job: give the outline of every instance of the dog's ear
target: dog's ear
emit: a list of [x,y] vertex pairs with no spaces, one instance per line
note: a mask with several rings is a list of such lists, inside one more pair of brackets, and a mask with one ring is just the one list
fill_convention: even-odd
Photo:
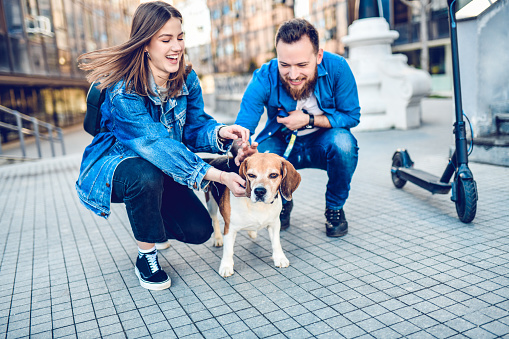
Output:
[[288,201],[292,200],[292,196],[293,192],[297,189],[299,185],[301,180],[301,176],[295,169],[293,165],[289,161],[282,159],[282,181],[280,187],[280,191],[283,197]]
[[251,197],[251,193],[250,182],[246,175],[247,171],[248,159],[247,157],[241,164],[240,168],[239,169],[239,176],[243,178],[246,182],[246,197],[250,198]]

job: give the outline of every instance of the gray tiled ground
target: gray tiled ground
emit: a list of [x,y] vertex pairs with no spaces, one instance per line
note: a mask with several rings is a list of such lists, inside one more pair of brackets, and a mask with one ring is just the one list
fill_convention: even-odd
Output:
[[104,220],[91,214],[78,202],[74,189],[79,163],[79,155],[0,167],[0,335],[10,338],[24,337],[83,338],[105,337],[254,338],[308,338],[368,337],[383,338],[442,338],[453,337],[492,338],[509,336],[509,199],[508,168],[470,163],[479,191],[478,212],[473,224],[460,223],[449,195],[432,195],[410,184],[399,190],[393,187],[390,177],[391,155],[397,147],[407,147],[417,166],[439,175],[443,171],[452,139],[447,109],[436,113],[432,102],[425,114],[426,124],[417,130],[356,133],[360,147],[360,162],[352,184],[351,196],[345,208],[350,225],[349,235],[339,240],[325,237],[323,222],[325,174],[317,170],[302,170],[303,183],[296,193],[291,228],[282,234],[282,244],[292,265],[286,269],[273,268],[268,237],[264,231],[255,242],[242,233],[237,239],[235,275],[225,280],[217,274],[222,251],[210,243],[194,246],[173,242],[171,248],[160,252],[161,264],[174,281],[170,290],[152,293],[140,287],[132,269],[137,248],[123,207],[115,204],[110,220]]

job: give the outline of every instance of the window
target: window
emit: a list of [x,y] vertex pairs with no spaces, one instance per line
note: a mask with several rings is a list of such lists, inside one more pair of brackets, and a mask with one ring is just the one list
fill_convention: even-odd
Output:
[[230,8],[229,5],[224,5],[223,8],[222,12],[224,12],[221,14],[226,15],[230,12]]
[[396,25],[409,22],[409,7],[400,1],[399,0],[395,0],[394,3],[394,25]]
[[83,13],[84,18],[83,19],[85,35],[86,41],[85,40],[86,46],[86,52],[95,50],[97,49],[97,45],[95,40],[94,39],[93,21],[93,17],[91,13],[87,10],[85,9]]
[[58,49],[57,60],[58,65],[52,65],[52,67],[59,66],[60,74],[70,76],[71,74],[71,68],[70,63],[72,62],[71,59],[69,41],[69,33],[66,20],[63,1],[61,0],[52,0],[51,3],[52,7],[52,11],[54,23],[54,27],[56,40],[56,44]]
[[245,45],[244,41],[239,41],[236,46],[236,48],[237,52],[241,53],[245,51]]
[[230,25],[225,25],[223,29],[223,32],[225,36],[231,36],[232,34],[232,29]]
[[13,72],[19,73],[30,74],[31,69],[30,68],[30,60],[28,56],[27,43],[25,39],[15,37],[11,37],[10,40],[13,56]]
[[52,75],[59,75],[60,73],[60,67],[58,61],[58,54],[57,47],[55,43],[55,39],[51,38],[46,38],[46,36],[44,39],[45,41],[46,61],[48,66],[49,72]]
[[228,43],[225,48],[225,53],[227,56],[233,54],[233,45],[230,43]]
[[242,30],[242,22],[239,20],[235,22],[234,25],[234,31],[237,32],[241,32]]
[[22,12],[20,4],[18,0],[4,0],[4,6],[5,16],[7,23],[7,30],[10,35],[16,35],[23,36],[23,21]]
[[9,72],[10,71],[9,58],[8,59],[9,52],[7,48],[7,38],[5,34],[0,34],[0,71],[1,71]]
[[223,49],[222,44],[218,44],[218,46],[216,48],[216,57],[219,58],[223,57],[224,53],[223,54]]
[[429,58],[430,74],[434,75],[435,74],[445,74],[445,46],[437,46],[439,47],[434,47],[429,49]]
[[46,73],[45,60],[43,51],[42,46],[43,45],[39,43],[35,43],[31,42],[30,45],[30,57],[32,68],[33,75],[34,74],[41,75],[45,75]]
[[240,12],[241,11],[243,6],[242,5],[242,0],[238,0],[234,3],[234,7],[237,12]]

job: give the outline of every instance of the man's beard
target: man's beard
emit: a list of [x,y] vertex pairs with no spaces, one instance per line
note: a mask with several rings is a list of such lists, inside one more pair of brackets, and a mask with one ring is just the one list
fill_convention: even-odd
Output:
[[309,98],[312,93],[313,93],[318,77],[317,67],[316,66],[314,76],[310,79],[306,79],[304,85],[299,89],[294,88],[290,85],[289,80],[282,77],[279,72],[279,76],[284,88],[290,95],[294,100],[301,100]]

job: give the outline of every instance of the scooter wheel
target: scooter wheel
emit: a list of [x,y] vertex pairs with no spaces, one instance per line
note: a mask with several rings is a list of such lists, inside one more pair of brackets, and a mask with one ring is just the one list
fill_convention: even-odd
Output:
[[404,161],[403,163],[403,158],[402,154],[398,152],[394,154],[393,158],[391,174],[393,183],[394,184],[396,188],[401,188],[405,185],[407,181],[399,177],[395,170],[396,169],[400,167],[403,167]]
[[466,179],[456,178],[456,192],[457,196],[455,204],[457,213],[460,220],[465,223],[469,223],[475,218],[477,206],[478,195],[475,181],[472,179]]

